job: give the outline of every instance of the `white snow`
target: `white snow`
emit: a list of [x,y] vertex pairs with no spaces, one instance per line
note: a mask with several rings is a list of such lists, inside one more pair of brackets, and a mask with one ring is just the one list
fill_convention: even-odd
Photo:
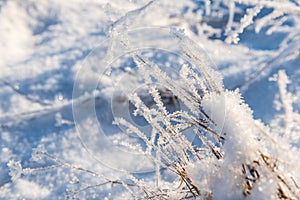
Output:
[[48,197],[51,193],[51,191],[45,187],[43,187],[34,182],[28,181],[29,180],[18,179],[15,184],[15,191],[18,192],[14,195],[18,198],[19,197],[27,199],[44,199]]
[[[279,185],[285,194],[299,199],[300,176],[299,172],[300,124],[300,2],[291,0],[277,1],[253,1],[245,0],[209,1],[116,0],[26,1],[9,0],[0,2],[0,199],[64,199],[69,195],[75,194],[81,199],[125,199],[144,196],[143,190],[169,199],[177,197],[179,188],[186,192],[182,178],[168,169],[178,169],[182,173],[187,173],[201,190],[201,195],[212,195],[213,199],[277,199]],[[190,121],[205,124],[216,133],[207,131],[200,140],[207,145],[198,145],[196,138],[197,131],[187,125]],[[256,176],[249,172],[252,166],[260,173],[260,177],[249,191],[251,195],[245,196],[242,192],[245,188],[245,176]],[[221,157],[217,159],[209,153],[201,155],[201,162],[186,158],[196,154],[189,144],[193,140],[199,151],[206,152],[211,146]],[[156,128],[134,114],[134,101],[138,107],[135,114],[147,116]],[[177,102],[174,115],[163,105]],[[199,109],[199,104],[208,115],[203,122],[196,117],[203,116]],[[182,163],[170,167],[171,158],[180,159]],[[38,153],[45,151],[56,158],[44,157]],[[190,148],[187,157],[182,154],[181,148]],[[141,98],[150,104],[149,110],[143,103],[137,103]],[[153,82],[157,82],[148,93],[145,89]],[[80,189],[97,184],[102,186],[88,188],[76,194]],[[129,103],[130,98],[137,91],[141,97],[136,97]],[[179,130],[184,130],[182,138],[175,136]],[[58,161],[72,164],[57,167]],[[157,131],[166,135],[158,140]],[[140,188],[131,187],[128,183],[136,183]],[[160,97],[160,92],[167,92],[166,96]],[[166,134],[172,132],[173,138]],[[159,171],[159,167],[168,168]],[[138,173],[130,174],[135,169]],[[219,136],[226,138],[220,141]]]

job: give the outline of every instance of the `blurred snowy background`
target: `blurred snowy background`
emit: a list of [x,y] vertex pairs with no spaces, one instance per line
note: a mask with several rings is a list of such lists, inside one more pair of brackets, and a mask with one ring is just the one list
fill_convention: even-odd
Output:
[[[40,164],[31,157],[35,147],[44,148],[50,153],[67,162],[90,169],[98,170],[109,177],[118,175],[89,156],[78,137],[72,114],[72,98],[73,86],[77,73],[86,57],[94,48],[109,37],[111,26],[122,17],[127,16],[126,28],[130,29],[155,26],[182,28],[186,35],[204,48],[218,70],[223,75],[224,87],[230,90],[240,89],[245,101],[253,111],[254,117],[271,126],[283,116],[283,109],[279,102],[280,98],[276,78],[277,72],[283,68],[290,80],[287,89],[290,93],[294,112],[300,113],[300,2],[296,0],[286,1],[246,1],[222,0],[155,1],[139,14],[131,16],[125,14],[146,5],[149,1],[141,0],[90,0],[82,1],[76,0],[62,1],[58,0],[44,1],[29,0],[25,1],[11,0],[0,0],[0,138],[0,199],[65,199],[69,190],[76,188],[77,175],[84,180],[81,185],[98,183],[96,178],[84,179],[84,175],[62,168],[39,172],[13,180],[9,173],[9,169],[7,165],[10,160],[19,161],[26,167],[49,166],[47,162]],[[105,185],[99,188],[83,191],[81,199],[97,199],[122,197],[123,189],[119,186]]]

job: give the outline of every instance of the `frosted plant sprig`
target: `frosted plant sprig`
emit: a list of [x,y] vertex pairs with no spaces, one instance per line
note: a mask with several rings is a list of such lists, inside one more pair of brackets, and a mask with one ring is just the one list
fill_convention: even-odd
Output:
[[[190,150],[195,155],[197,154],[192,146],[189,142],[185,141],[184,137],[176,130],[170,122],[170,119],[167,112],[158,112],[152,113],[153,108],[150,110],[141,100],[135,93],[131,99],[135,106],[138,111],[137,113],[145,118],[155,131],[158,135],[157,148],[153,143],[149,143],[149,140],[140,131],[135,129],[138,135],[140,135],[147,144],[154,146],[153,150],[158,150],[160,156],[168,165],[172,166],[174,172],[179,175],[182,179],[182,181],[186,183],[190,190],[194,195],[198,195],[198,190],[191,179],[186,176],[185,167],[190,161],[189,155],[187,154],[186,150]],[[163,106],[163,103],[157,95],[159,95],[157,91],[153,87],[150,91],[156,100],[156,102],[162,104],[159,106]],[[117,120],[128,126],[132,126],[123,120]],[[160,109],[162,110],[166,109],[161,107]],[[165,126],[165,128],[162,127]]]
[[[278,197],[281,198],[294,199],[292,198],[300,199],[300,189],[297,183],[294,178],[290,174],[282,172],[280,169],[280,164],[277,159],[275,159],[259,151],[261,163],[266,166],[270,174],[274,174],[276,179],[276,183],[278,192]],[[285,163],[280,163],[283,165],[287,164]]]
[[277,81],[279,89],[279,92],[281,100],[285,114],[285,133],[288,137],[290,136],[293,123],[292,124],[293,118],[293,110],[292,103],[291,94],[287,92],[287,85],[289,82],[289,80],[285,72],[281,70],[278,73],[278,77]]
[[203,143],[204,145],[208,147],[210,152],[218,159],[220,159],[224,156],[223,155],[217,146],[212,142],[201,132],[200,131],[199,129],[194,129],[195,132],[199,137]]
[[8,166],[10,170],[9,175],[11,176],[11,180],[14,181],[18,179],[22,174],[23,173],[23,169],[20,161],[16,161],[10,160],[7,165]]
[[149,92],[154,99],[155,102],[158,107],[158,111],[161,113],[163,114],[161,115],[167,116],[168,114],[168,112],[165,107],[161,99],[161,97],[156,87],[154,86],[152,86],[149,90]]
[[[155,145],[154,142],[153,142],[146,137],[144,133],[141,132],[138,128],[134,126],[130,123],[123,119],[119,118],[117,119],[116,120],[117,125],[118,124],[126,127],[126,131],[137,134],[140,138],[144,140],[144,141],[147,145],[148,148],[157,152],[159,152],[162,150],[159,148],[163,147],[165,150],[165,147],[163,146]],[[157,157],[151,157],[151,153],[149,149],[147,149],[145,153],[147,153],[144,155],[149,155],[152,160],[156,163],[160,165],[161,167],[166,168],[172,171],[174,170],[170,168],[169,167],[169,166],[164,163],[156,158]],[[165,152],[161,155],[164,160],[169,164],[175,162],[171,159],[169,158],[173,157],[167,152]],[[159,143],[160,145],[162,144],[160,143]]]
[[[256,33],[260,32],[263,27],[269,24],[273,25],[271,24],[273,23],[274,25],[274,21],[273,20],[280,17],[284,15],[284,13],[283,12],[278,10],[274,10],[274,11],[264,17],[260,19],[257,19],[255,23],[255,31]],[[266,32],[269,33],[271,32]]]
[[[274,32],[283,30],[290,32],[298,32],[294,29],[290,29],[285,26],[284,23],[290,20],[298,21],[300,10],[300,5],[296,1],[290,0],[275,1],[271,0],[261,0],[257,1],[247,0],[229,0],[225,1],[210,1],[210,16],[206,15],[201,19],[200,19],[203,24],[202,26],[198,25],[198,32],[201,32],[208,37],[212,35],[217,35],[217,37],[226,36],[225,42],[237,44],[240,40],[240,37],[246,29],[251,29],[251,25],[253,25],[256,33],[257,33],[264,29],[266,34],[269,35]],[[201,6],[203,10],[207,10],[207,4]],[[262,12],[268,9],[268,13]],[[217,27],[213,26],[218,23]]]
[[[187,65],[183,65],[180,71],[180,74],[186,87],[190,87],[189,88],[191,92],[191,93],[194,97],[196,99],[200,102],[202,98],[199,92],[194,84],[195,81],[198,85],[198,87],[202,93],[202,95],[205,95],[207,92],[207,88],[203,82],[194,71],[191,70]],[[190,75],[193,78],[189,78]]]
[[[205,120],[200,121],[186,113],[182,111],[177,111],[177,112],[168,114],[167,112],[158,112],[152,113],[153,109],[150,110],[141,100],[135,93],[132,100],[132,101],[138,111],[138,114],[143,116],[153,128],[157,130],[157,134],[159,135],[157,144],[160,146],[162,158],[176,170],[175,172],[181,177],[182,177],[182,181],[191,186],[190,190],[193,194],[197,196],[197,191],[195,184],[193,187],[193,182],[190,178],[186,178],[185,166],[189,165],[191,158],[185,153],[185,149],[191,151],[193,155],[197,158],[201,159],[189,141],[185,141],[178,129],[169,122],[176,117],[181,116],[193,122],[194,126],[210,131],[216,135],[216,133],[207,126],[205,126]],[[219,159],[223,156],[222,155],[214,144],[204,137],[200,131],[200,137],[207,145],[212,153]],[[152,88],[151,92],[153,96],[156,96],[156,102],[160,108],[163,104],[156,95],[160,95]],[[159,122],[161,122],[166,128],[162,128]],[[176,150],[179,146],[180,151]],[[181,120],[182,123],[187,121]],[[183,154],[180,153],[182,150]]]
[[223,91],[223,89],[222,76],[217,71],[213,70],[212,65],[208,60],[208,59],[203,51],[199,50],[199,48],[196,43],[187,38],[188,37],[176,30],[172,30],[171,33],[175,38],[179,39],[179,44],[184,56],[191,62],[191,64],[198,68],[203,76],[203,79],[210,92],[214,92],[219,93]]
[[263,6],[259,4],[257,5],[256,5],[252,8],[248,8],[246,11],[246,13],[240,21],[240,25],[236,30],[231,32],[227,37],[225,41],[228,43],[232,43],[236,44],[238,43],[240,39],[239,38],[239,34],[243,33],[244,29],[252,24],[253,24],[253,18],[258,15],[261,10],[262,10]]
[[[101,173],[78,166],[70,164],[50,154],[46,151],[42,151],[37,153],[53,162],[50,166],[34,168],[23,168],[19,161],[9,161],[8,165],[11,171],[10,173],[13,181],[17,180],[22,174],[26,175],[35,174],[41,172],[49,171],[54,170],[60,168],[64,168],[76,171],[80,173],[87,174],[91,175],[92,177],[96,177],[104,181],[96,184],[83,184],[78,178],[77,182],[84,186],[79,189],[72,191],[68,192],[67,198],[73,199],[77,195],[87,190],[100,187],[108,184],[115,185],[121,185],[130,193],[132,197],[136,199],[140,196],[139,192],[131,188],[138,188],[148,194],[155,194],[155,191],[150,187],[145,184],[143,180],[139,180],[126,171],[120,171],[126,176],[129,181],[124,181],[119,178],[111,179]],[[162,165],[163,167],[163,163],[159,163]]]
[[[176,130],[173,129],[171,124],[169,120],[168,121],[168,116],[166,116],[161,113],[156,114],[152,115],[152,110],[149,110],[146,105],[142,103],[140,99],[135,95],[134,98],[135,105],[140,112],[140,113],[152,126],[156,131],[161,136],[163,137],[165,141],[172,141],[172,136],[177,136]],[[169,150],[172,152],[176,149],[173,147],[167,147],[172,149]],[[161,126],[159,122],[163,122],[161,123],[166,126],[165,129],[162,125]],[[179,146],[182,143],[178,143]]]
[[[135,52],[133,55],[138,62],[137,63],[140,71],[143,71],[142,76],[145,74],[146,77],[151,76],[157,80],[160,83],[167,86],[175,95],[180,97],[185,105],[196,115],[198,115],[200,111],[207,119],[209,117],[199,107],[200,101],[201,103],[201,98],[196,88],[189,94],[191,88],[188,90],[183,89],[172,81],[156,64],[150,62],[142,56],[137,54],[139,52]],[[137,111],[155,128],[159,130],[158,134],[164,134],[164,131],[157,122],[161,121],[165,125],[167,130],[171,131],[170,133],[174,136],[178,136],[177,127],[170,126],[170,120],[173,120],[168,116],[166,116],[167,112],[162,108],[162,102],[158,99],[157,93],[155,94],[153,89],[149,91],[151,91],[159,109],[165,114],[161,115],[157,110],[154,115],[153,109],[147,109],[145,105],[140,101],[142,100],[136,98],[133,102],[137,108]],[[191,84],[195,80],[205,93],[206,91],[206,87],[197,74],[185,66],[184,65],[182,70],[183,74],[183,78],[186,83],[190,80]],[[212,133],[220,145],[220,136],[216,132],[211,129],[205,124],[209,121],[203,120],[198,120],[194,117],[187,114],[187,118],[188,118],[192,125],[188,125],[187,127],[195,126],[208,131],[208,132]],[[185,52],[187,56],[194,57],[195,61],[202,62],[200,58],[193,53],[192,53],[191,49],[196,47],[191,48],[186,45],[184,49],[189,52]],[[205,74],[207,83],[211,84],[210,79],[211,75]],[[221,92],[218,88],[221,88],[214,83],[211,88],[215,88],[217,92]],[[188,42],[181,35],[177,37],[179,37],[184,44]],[[151,69],[156,73],[149,73],[148,69],[152,68]],[[177,141],[177,144],[182,144],[182,141]],[[152,112],[152,117],[148,114]],[[210,72],[206,69],[206,73]],[[166,135],[166,139],[170,136]],[[195,149],[189,147],[187,149]],[[166,140],[171,141],[170,138]],[[203,66],[203,63],[199,64]],[[150,78],[144,78],[148,80]],[[190,74],[191,78],[188,77]],[[191,105],[193,102],[194,106]],[[155,122],[155,127],[153,122]],[[204,65],[202,68],[204,69]],[[189,55],[192,54],[193,56]]]
[[150,77],[154,78],[155,80],[159,81],[160,84],[163,85],[172,91],[175,96],[179,96],[182,98],[181,99],[190,110],[190,111],[195,113],[195,114],[199,113],[197,111],[199,106],[196,99],[193,98],[193,96],[189,95],[189,93],[183,89],[169,77],[168,77],[166,73],[159,68],[155,63],[151,62],[144,57],[136,53],[138,53],[139,52],[135,52],[133,55],[134,58],[139,70],[139,74],[143,76],[146,83],[150,82]]
[[146,135],[142,132],[136,127],[124,119],[122,118],[116,118],[114,124],[121,126],[125,126],[128,133],[135,134],[145,142],[148,148],[145,153],[148,154],[150,154],[152,149],[156,150],[156,147],[153,142],[149,141],[149,140]]

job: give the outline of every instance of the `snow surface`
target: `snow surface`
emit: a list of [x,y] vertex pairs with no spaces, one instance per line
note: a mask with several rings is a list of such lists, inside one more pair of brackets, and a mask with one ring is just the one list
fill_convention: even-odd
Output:
[[[75,191],[87,185],[100,184],[105,181],[98,177],[61,167],[50,170],[42,170],[27,174],[13,173],[9,170],[18,160],[23,168],[34,168],[47,167],[54,163],[51,159],[40,159],[38,155],[32,156],[37,148],[46,151],[67,163],[96,171],[113,180],[118,180],[124,177],[124,173],[112,169],[121,167],[131,170],[132,166],[143,173],[136,175],[155,185],[154,181],[147,176],[153,172],[154,166],[146,160],[141,162],[142,157],[136,157],[132,149],[142,151],[144,147],[138,145],[130,147],[124,155],[118,152],[118,148],[125,149],[122,143],[136,143],[137,138],[121,138],[115,135],[120,130],[111,124],[113,115],[124,108],[124,98],[115,89],[129,88],[139,83],[133,82],[129,85],[130,76],[122,76],[121,71],[113,71],[113,79],[100,78],[101,71],[96,63],[106,60],[93,60],[93,55],[104,53],[103,47],[108,38],[131,29],[157,26],[164,27],[174,27],[184,30],[185,35],[201,46],[214,64],[216,69],[223,77],[224,88],[232,91],[238,89],[249,109],[244,104],[240,107],[234,107],[231,103],[239,104],[241,100],[230,92],[220,99],[230,98],[228,107],[224,108],[226,104],[210,99],[208,105],[203,105],[219,126],[218,131],[246,130],[248,122],[237,127],[239,110],[246,110],[243,118],[254,122],[252,115],[266,125],[278,134],[287,133],[292,142],[287,141],[283,148],[287,151],[293,147],[293,153],[299,154],[300,106],[300,28],[299,1],[284,1],[283,8],[274,14],[275,22],[268,19],[268,25],[262,27],[264,17],[273,9],[267,8],[256,16],[262,5],[247,11],[246,17],[240,18],[245,10],[243,6],[237,8],[242,25],[234,30],[230,30],[231,18],[229,13],[220,8],[219,12],[212,12],[219,9],[209,5],[212,1],[164,1],[128,0],[107,0],[34,1],[1,0],[0,5],[0,182],[0,199],[65,199],[69,191]],[[105,184],[103,186],[84,191],[79,194],[80,199],[128,199],[132,197],[121,185]],[[162,184],[170,188],[180,185],[180,181],[169,171],[161,173]],[[183,65],[182,60],[170,55],[160,58],[150,55],[152,62]],[[116,59],[112,65],[122,65],[122,70],[130,72],[134,62],[125,56],[124,60]],[[106,138],[119,147],[113,152],[100,136],[94,137],[100,125],[106,134]],[[209,188],[214,184],[219,186],[227,185],[224,191],[232,186],[223,178],[210,183],[198,182]],[[166,38],[165,42],[159,35],[149,35],[149,38],[153,36],[163,48],[169,45]],[[136,119],[135,123],[147,131],[144,120]],[[240,149],[242,144],[228,144],[223,147]],[[112,45],[112,52],[123,52],[121,47]],[[230,108],[231,113],[224,122],[225,110]],[[108,96],[114,96],[117,103],[106,101]],[[73,87],[81,87],[80,93],[74,95]],[[97,118],[91,120],[87,117],[92,111]],[[81,78],[85,80],[82,85],[73,84]],[[217,191],[215,198],[222,199],[221,192]],[[234,1],[223,1],[226,8]],[[198,165],[199,169],[208,170],[208,166]],[[247,151],[252,148],[245,145],[241,151]],[[200,173],[194,170],[195,176],[207,176]],[[226,39],[225,30],[233,36]],[[136,36],[137,43],[145,36]],[[238,44],[225,43],[231,40],[235,43],[239,40]],[[109,54],[106,61],[112,61],[109,56],[114,56]],[[178,66],[173,66],[175,74]],[[79,131],[89,131],[81,135]],[[274,10],[281,7],[276,4]]]

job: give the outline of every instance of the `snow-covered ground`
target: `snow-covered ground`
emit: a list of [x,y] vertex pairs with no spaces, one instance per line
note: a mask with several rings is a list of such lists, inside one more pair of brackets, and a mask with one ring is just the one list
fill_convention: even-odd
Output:
[[[279,135],[283,132],[291,132],[293,152],[299,153],[300,119],[300,2],[296,0],[278,2],[264,1],[256,5],[250,1],[200,1],[193,0],[189,1],[107,0],[34,1],[0,0],[0,147],[0,199],[63,199],[84,187],[100,184],[100,187],[91,187],[78,193],[79,199],[131,199],[130,192],[119,183],[101,184],[107,182],[105,178],[92,174],[88,170],[96,172],[111,180],[124,180],[124,175],[120,168],[140,171],[134,176],[155,185],[155,180],[150,177],[154,167],[136,153],[130,151],[135,148],[139,151],[145,147],[138,145],[128,149],[122,146],[122,142],[138,143],[136,137],[129,140],[115,135],[121,128],[111,124],[113,116],[126,117],[122,105],[124,92],[142,89],[139,80],[132,79],[136,60],[131,59],[130,45],[147,48],[143,55],[148,56],[152,62],[167,66],[169,75],[173,73],[179,75],[179,70],[184,61],[172,54],[175,40],[170,40],[164,30],[148,27],[164,27],[186,36],[199,45],[200,53],[212,61],[217,72],[209,75],[222,74],[224,88],[232,91],[238,89],[246,103],[253,111],[254,119],[259,120]],[[167,170],[161,170],[162,184],[169,188],[176,187],[171,184],[179,179]],[[147,127],[144,121],[131,115],[132,119],[147,132]],[[39,152],[45,151],[54,157],[39,158]],[[170,51],[169,53],[153,53],[151,48]],[[130,30],[140,29],[135,36],[130,35]],[[118,147],[112,151],[106,140]],[[105,136],[97,135],[100,126]],[[94,121],[87,120],[89,115],[95,115]],[[122,69],[109,71],[106,65],[111,65],[113,69]],[[102,74],[113,73],[110,79]],[[170,102],[168,92],[162,92]],[[135,179],[128,174],[125,180]],[[29,169],[21,174],[21,167]],[[71,169],[80,166],[86,170]],[[46,167],[60,165],[51,170]],[[210,78],[218,82],[216,76]],[[127,40],[135,37],[134,42]],[[230,126],[228,130],[237,130]],[[159,30],[156,35],[152,30]]]

